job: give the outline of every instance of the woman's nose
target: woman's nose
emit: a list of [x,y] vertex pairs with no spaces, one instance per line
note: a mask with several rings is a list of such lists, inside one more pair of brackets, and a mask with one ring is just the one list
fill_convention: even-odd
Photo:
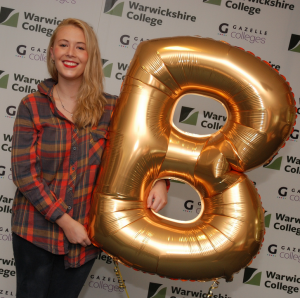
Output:
[[72,57],[75,56],[75,51],[74,47],[70,46],[69,46],[67,51],[67,55]]

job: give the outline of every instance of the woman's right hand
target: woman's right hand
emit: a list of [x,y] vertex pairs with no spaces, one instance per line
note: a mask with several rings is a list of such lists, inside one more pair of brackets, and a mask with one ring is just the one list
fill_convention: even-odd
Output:
[[70,243],[76,244],[80,244],[85,247],[91,244],[91,242],[89,238],[86,230],[84,226],[72,218],[66,213],[55,222],[63,229],[63,230],[66,236]]

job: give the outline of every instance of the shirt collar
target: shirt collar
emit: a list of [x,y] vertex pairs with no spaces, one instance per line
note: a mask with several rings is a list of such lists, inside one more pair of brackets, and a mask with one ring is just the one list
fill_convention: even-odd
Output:
[[56,108],[56,105],[53,96],[54,87],[57,83],[57,82],[50,78],[45,80],[38,85],[38,89],[40,93],[47,96],[50,101],[49,106],[50,104],[50,109],[51,109],[53,114],[62,118],[62,117]]
[[53,94],[53,89],[55,85],[57,82],[50,78],[45,80],[38,85],[38,89],[40,93],[49,96],[51,98]]

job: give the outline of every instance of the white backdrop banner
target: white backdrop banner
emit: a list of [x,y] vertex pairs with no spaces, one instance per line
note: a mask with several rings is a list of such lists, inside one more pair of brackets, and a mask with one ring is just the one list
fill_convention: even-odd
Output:
[[[0,33],[1,37],[0,50],[0,153],[0,298],[15,297],[15,266],[12,250],[10,217],[15,188],[12,182],[10,158],[12,131],[17,105],[26,94],[36,91],[38,82],[49,76],[46,69],[46,49],[52,32],[60,21],[69,17],[79,18],[88,22],[97,33],[103,60],[103,67],[105,75],[105,91],[112,94],[119,94],[120,86],[136,48],[141,41],[156,38],[183,35],[195,35],[222,40],[251,52],[267,61],[289,81],[295,95],[296,105],[300,108],[300,87],[299,83],[300,67],[300,2],[296,0],[147,0],[138,1],[117,0],[0,0]],[[299,267],[300,259],[300,189],[298,185],[300,170],[299,137],[299,125],[297,122],[295,129],[286,145],[267,167],[262,167],[247,173],[250,179],[254,181],[261,196],[265,211],[266,234],[262,249],[250,266],[235,274],[233,282],[229,283],[222,279],[218,289],[214,291],[214,298],[263,297],[299,297],[300,279]],[[173,280],[143,273],[120,265],[131,298],[185,298],[192,297],[205,298],[211,283],[202,283],[187,281]],[[178,101],[173,120],[176,126],[182,130],[201,135],[214,133],[224,125],[227,119],[227,113],[223,106],[214,100],[196,95],[186,95]],[[80,297],[106,297],[117,298],[126,297],[124,290],[119,288],[112,260],[109,256],[101,252],[86,282]],[[197,216],[201,209],[201,202],[196,192],[186,184],[171,182],[168,205],[161,213],[166,216],[182,220],[189,220]]]

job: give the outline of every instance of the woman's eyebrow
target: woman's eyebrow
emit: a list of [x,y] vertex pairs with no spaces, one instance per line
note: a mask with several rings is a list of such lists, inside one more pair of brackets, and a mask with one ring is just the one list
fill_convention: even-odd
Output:
[[[82,41],[75,42],[78,44],[84,44],[85,46],[86,43]],[[70,41],[65,39],[61,39],[59,40],[58,41],[58,42],[63,41],[69,42]]]

